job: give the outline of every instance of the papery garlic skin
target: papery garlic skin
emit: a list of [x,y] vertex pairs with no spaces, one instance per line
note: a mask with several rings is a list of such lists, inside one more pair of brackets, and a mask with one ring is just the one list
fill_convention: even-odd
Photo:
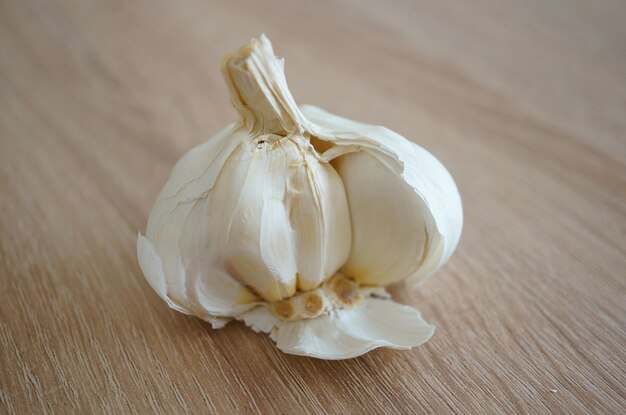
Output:
[[297,107],[286,85],[282,61],[275,58],[269,42],[263,35],[224,60],[223,72],[240,120],[182,157],[159,196],[148,221],[146,236],[138,235],[137,248],[140,267],[153,288],[173,309],[205,319],[218,329],[234,317],[258,331],[268,332],[284,352],[327,359],[340,359],[358,356],[376,347],[411,348],[431,338],[434,328],[423,321],[417,310],[393,302],[383,288],[389,284],[404,280],[417,282],[431,274],[449,258],[458,243],[462,226],[461,200],[453,180],[441,163],[424,149],[387,129],[347,120],[311,106]]

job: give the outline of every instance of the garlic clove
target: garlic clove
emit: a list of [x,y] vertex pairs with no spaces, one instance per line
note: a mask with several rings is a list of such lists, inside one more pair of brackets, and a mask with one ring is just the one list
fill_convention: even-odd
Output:
[[229,125],[209,140],[186,153],[177,163],[172,172],[168,181],[159,195],[149,218],[145,240],[140,236],[137,241],[139,261],[146,277],[161,297],[165,299],[172,308],[206,319],[212,315],[225,316],[235,315],[253,306],[241,307],[237,305],[241,299],[248,297],[251,302],[254,297],[238,284],[233,284],[229,275],[211,275],[207,284],[215,283],[216,289],[208,296],[202,296],[196,293],[195,285],[197,281],[190,277],[183,263],[180,246],[181,235],[184,225],[195,202],[212,189],[223,165],[232,151],[247,135]]
[[299,166],[295,167],[289,184],[291,197],[290,204],[291,225],[296,235],[298,278],[298,290],[310,290],[316,288],[328,277],[333,275],[347,260],[351,245],[351,223],[344,186],[336,171],[328,163],[321,163],[311,154],[305,152]]
[[336,310],[314,319],[289,322],[277,320],[266,307],[260,307],[244,314],[242,318],[246,324],[255,330],[270,333],[270,337],[275,341],[279,349],[287,353],[330,360],[348,359],[359,356],[376,348],[385,347],[396,349],[408,349],[422,344],[430,339],[434,332],[434,326],[427,324],[421,317],[419,311],[409,306],[401,305],[389,300],[369,298],[364,300],[357,308]]
[[[360,123],[334,115],[314,106],[307,105],[300,108],[302,113],[309,121],[310,133],[320,139],[328,141],[339,147],[345,147],[351,149],[360,148],[369,150],[371,154],[381,154],[389,157],[378,157],[388,165],[395,164],[399,175],[399,179],[405,182],[423,202],[426,214],[424,219],[428,236],[428,245],[420,265],[408,281],[416,284],[437,270],[451,256],[459,242],[463,224],[462,204],[457,187],[447,169],[429,152],[387,128]],[[337,155],[342,154],[341,148],[330,148]]]
[[216,284],[215,275],[225,274],[271,303],[293,295],[297,289],[308,290],[318,287],[328,275],[332,275],[346,261],[350,248],[351,230],[346,198],[341,180],[331,166],[323,164],[300,147],[296,139],[270,135],[261,136],[253,142],[241,144],[223,165],[219,179],[206,197],[194,201],[181,233],[180,248],[186,271],[197,280],[199,290],[210,296],[212,287]]
[[205,198],[194,202],[195,206],[190,212],[182,233],[181,246],[187,271],[198,274],[198,279],[206,284],[206,291],[210,292],[214,284],[209,275],[222,272],[229,275],[231,279],[252,290],[268,301],[276,301],[294,294],[296,289],[296,279],[297,267],[295,249],[295,235],[289,221],[289,210],[285,203],[288,198],[287,182],[292,164],[298,160],[300,153],[296,145],[288,140],[280,140],[275,136],[262,136],[258,140],[239,145],[223,166],[218,181]]
[[422,199],[401,178],[400,166],[391,157],[379,152],[364,150],[344,155],[333,160],[332,162],[344,184],[350,207],[350,215],[353,226],[353,241],[350,256],[342,271],[363,285],[385,285],[402,280],[414,273],[421,264],[428,245],[428,232],[427,225],[432,219]]

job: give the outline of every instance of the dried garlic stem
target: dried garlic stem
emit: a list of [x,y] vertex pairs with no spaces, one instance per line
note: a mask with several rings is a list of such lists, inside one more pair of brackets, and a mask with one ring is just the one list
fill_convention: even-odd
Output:
[[274,134],[287,135],[297,132],[302,133],[307,130],[309,123],[304,117],[298,108],[287,86],[283,71],[283,61],[275,58],[271,45],[264,35],[260,40],[255,39],[241,48],[235,53],[224,58],[222,65],[222,72],[230,90],[232,104],[243,119],[244,124],[253,135],[266,134]]

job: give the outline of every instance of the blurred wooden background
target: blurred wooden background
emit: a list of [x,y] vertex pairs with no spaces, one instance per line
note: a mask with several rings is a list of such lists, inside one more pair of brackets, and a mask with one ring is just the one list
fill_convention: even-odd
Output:
[[[477,413],[626,413],[626,4],[622,1],[434,1],[430,2],[320,1],[1,1],[0,12],[0,407],[3,413]],[[439,330],[428,344],[408,352],[378,350],[351,361],[329,362],[281,354],[266,336],[255,334],[238,322],[216,332],[203,322],[168,309],[144,281],[136,260],[135,239],[175,161],[190,147],[206,139],[235,117],[219,72],[221,56],[263,32],[273,40],[276,52],[286,58],[287,77],[298,103],[313,103],[344,116],[390,127],[434,152],[454,174],[465,202],[466,224],[460,247],[447,266],[412,293],[396,293],[400,300],[418,307]]]

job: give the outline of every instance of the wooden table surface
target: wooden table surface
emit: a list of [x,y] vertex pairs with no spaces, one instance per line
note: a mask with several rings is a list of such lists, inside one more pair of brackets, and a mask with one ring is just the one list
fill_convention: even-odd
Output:
[[[0,407],[3,413],[401,413],[626,413],[626,4],[622,1],[448,1],[418,2],[196,1],[58,1],[0,1]],[[357,359],[334,362],[286,355],[277,350],[272,341],[237,322],[215,332],[206,323],[169,309],[144,280],[136,260],[135,239],[175,161],[189,148],[205,140],[235,118],[219,70],[221,57],[264,31],[286,59],[287,76],[296,99],[354,119],[386,126],[420,143],[440,158],[456,178],[464,201],[466,227],[458,250],[445,267],[411,293],[396,288],[396,298],[419,308],[438,329],[432,341],[411,351],[377,350]]]

